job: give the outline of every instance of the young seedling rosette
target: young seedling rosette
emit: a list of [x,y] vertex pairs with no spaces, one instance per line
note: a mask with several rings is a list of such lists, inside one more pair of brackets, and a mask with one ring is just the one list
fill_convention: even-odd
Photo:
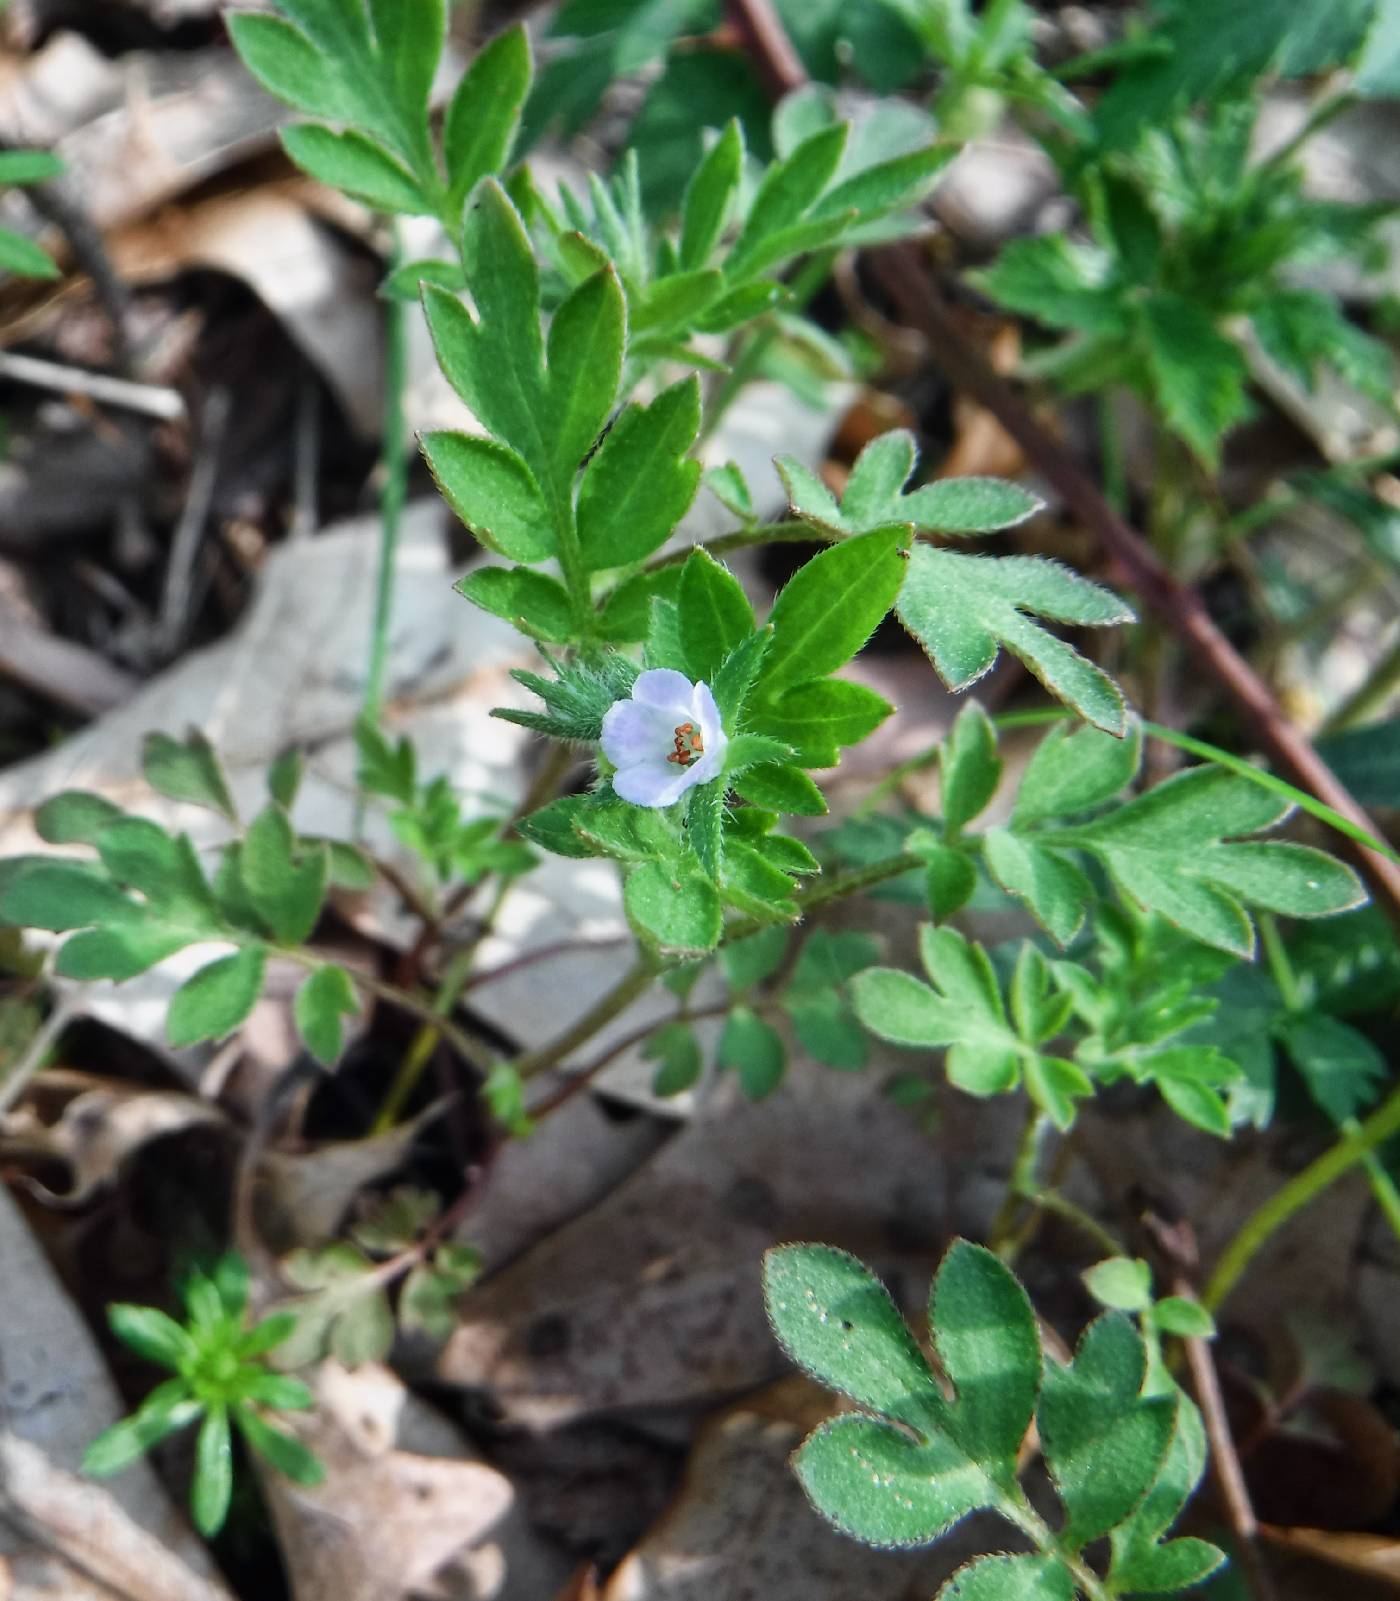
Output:
[[654,668],[637,676],[630,699],[616,701],[603,718],[601,741],[603,753],[616,769],[612,782],[615,793],[623,800],[644,807],[665,808],[674,804],[685,792],[718,776],[723,770],[728,743],[713,694],[705,682],[693,682],[680,671]]

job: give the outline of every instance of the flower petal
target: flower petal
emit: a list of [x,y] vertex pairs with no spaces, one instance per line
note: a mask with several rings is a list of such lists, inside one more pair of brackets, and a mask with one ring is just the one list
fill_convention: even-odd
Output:
[[666,709],[668,713],[677,713],[672,722],[682,721],[691,714],[694,686],[683,673],[670,669],[651,669],[641,673],[636,680],[632,692],[632,698],[637,703]]
[[721,716],[710,687],[701,680],[694,685],[691,703],[695,719],[699,725],[707,753],[713,747],[722,747],[728,742],[723,731]]
[[663,761],[635,763],[619,770],[613,777],[613,791],[624,801],[644,807],[663,808],[674,804],[695,781],[693,774],[698,771],[699,765],[687,769]]
[[658,761],[664,765],[666,755],[673,747],[676,718],[672,712],[631,700],[623,700],[614,703],[604,715],[601,731],[601,743],[604,754],[619,769],[638,763]]

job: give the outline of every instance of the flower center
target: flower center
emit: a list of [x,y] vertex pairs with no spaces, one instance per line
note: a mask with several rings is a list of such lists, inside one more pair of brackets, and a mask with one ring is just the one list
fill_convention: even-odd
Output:
[[667,763],[673,763],[684,768],[694,763],[704,752],[703,736],[693,723],[686,722],[677,726],[674,731],[674,751],[666,757]]

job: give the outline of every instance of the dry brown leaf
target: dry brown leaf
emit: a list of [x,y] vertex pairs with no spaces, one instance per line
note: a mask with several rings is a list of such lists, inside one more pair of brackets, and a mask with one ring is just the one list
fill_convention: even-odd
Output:
[[759,1104],[713,1103],[645,1167],[589,1213],[563,1228],[467,1297],[459,1329],[441,1355],[438,1375],[447,1382],[486,1390],[510,1420],[539,1426],[615,1409],[710,1402],[773,1377],[783,1366],[762,1308],[758,1270],[764,1248],[783,1239],[832,1240],[889,1265],[893,1239],[923,1241],[925,1254],[905,1256],[925,1283],[939,1242],[939,1221],[931,1202],[933,1153],[908,1116],[882,1098],[870,1078],[834,1073],[797,1062],[780,1091]]
[[1264,1525],[1259,1532],[1273,1550],[1298,1559],[1296,1570],[1287,1583],[1288,1596],[1297,1596],[1302,1601],[1320,1601],[1345,1595],[1346,1601],[1381,1601],[1400,1593],[1400,1542],[1389,1536],[1300,1528],[1280,1528]]
[[302,1438],[326,1466],[326,1482],[315,1488],[303,1488],[270,1471],[263,1476],[296,1601],[396,1601],[410,1592],[442,1597],[446,1601],[540,1601],[562,1583],[566,1565],[539,1541],[513,1511],[514,1491],[499,1471],[475,1459],[457,1433],[411,1396],[388,1369],[369,1363],[351,1372],[328,1361],[317,1374],[318,1413],[298,1427]]
[[151,218],[112,235],[106,243],[115,269],[128,283],[151,283],[196,266],[239,277],[279,319],[288,334],[332,389],[353,429],[363,438],[377,437],[382,403],[382,309],[375,295],[375,269],[307,211],[313,185],[303,180],[292,180],[160,211]]
[[[77,1208],[86,1204],[98,1188],[114,1181],[126,1161],[151,1141],[202,1124],[223,1124],[224,1118],[214,1106],[179,1092],[146,1090],[100,1081],[92,1088],[82,1088],[64,1107],[56,1122],[47,1125],[28,1107],[0,1121],[0,1157],[57,1159],[71,1174],[70,1189],[58,1193],[36,1180],[26,1180],[33,1192],[50,1205]],[[91,1082],[76,1074],[81,1084]]]
[[412,1119],[386,1132],[356,1140],[336,1141],[305,1153],[264,1152],[259,1163],[254,1212],[263,1242],[279,1254],[300,1246],[318,1246],[335,1236],[356,1198],[371,1185],[399,1171],[421,1130],[443,1113],[447,1102],[439,1100]]

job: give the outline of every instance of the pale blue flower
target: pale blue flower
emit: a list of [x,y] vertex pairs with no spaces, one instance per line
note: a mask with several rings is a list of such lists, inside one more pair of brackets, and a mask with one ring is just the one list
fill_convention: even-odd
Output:
[[682,673],[669,669],[652,669],[638,675],[630,699],[615,702],[604,716],[601,735],[602,751],[617,769],[612,781],[615,794],[631,803],[656,809],[671,806],[688,790],[721,774],[728,742],[712,692],[704,682],[693,683]]

